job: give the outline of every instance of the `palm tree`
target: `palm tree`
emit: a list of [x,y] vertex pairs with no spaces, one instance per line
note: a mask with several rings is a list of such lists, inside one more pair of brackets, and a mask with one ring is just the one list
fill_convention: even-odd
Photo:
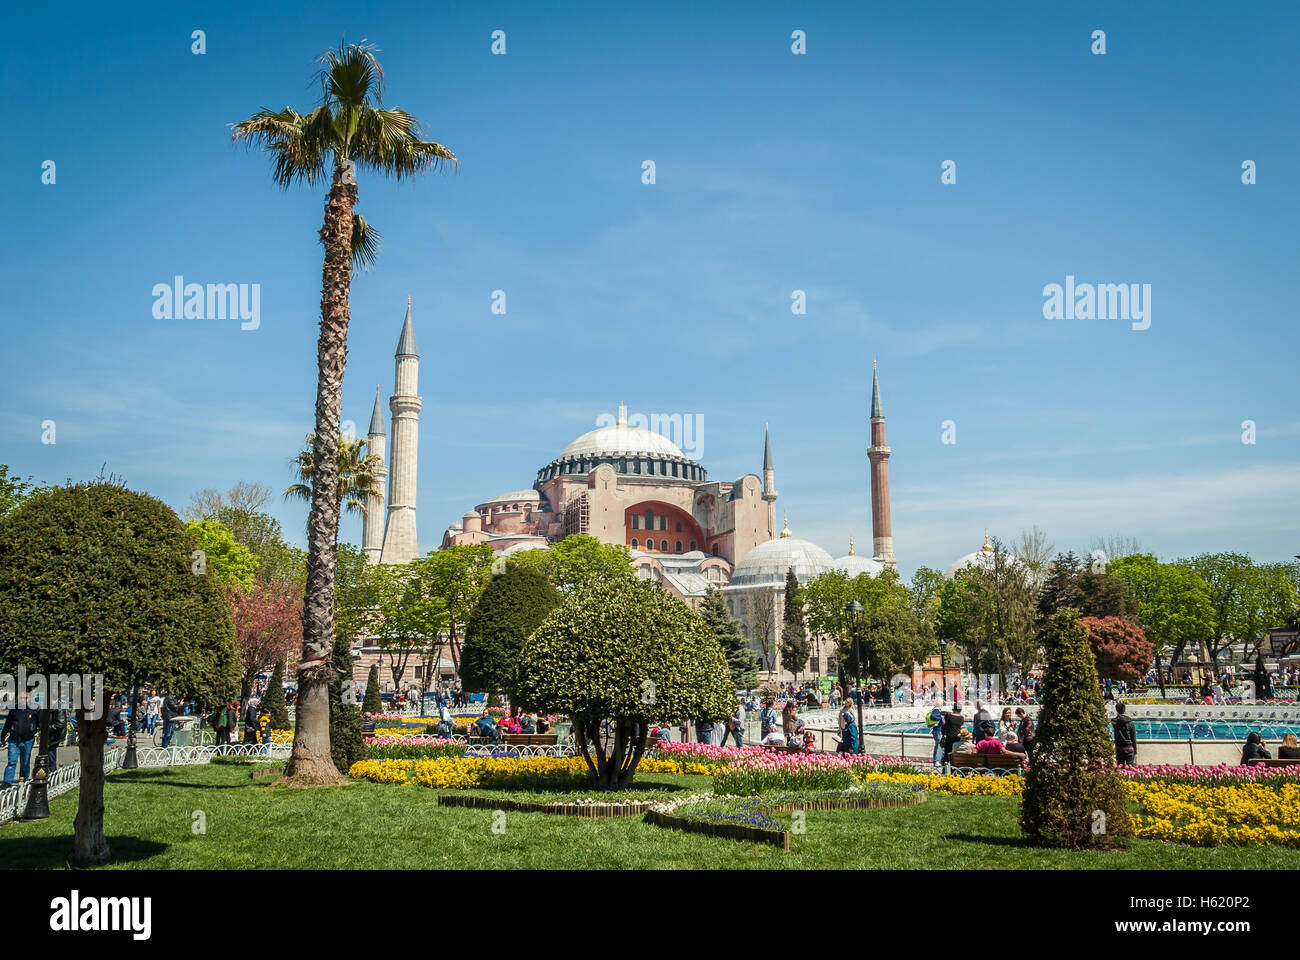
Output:
[[[343,436],[339,438],[336,493],[337,509],[340,515],[344,510],[364,517],[366,513],[366,497],[380,492],[375,471],[380,462],[379,456],[367,452],[367,440]],[[291,462],[295,472],[301,477],[301,482],[293,484],[284,491],[284,498],[311,502],[314,473],[314,434],[306,437],[306,446]]]
[[366,269],[374,263],[379,247],[379,236],[354,209],[357,197],[356,166],[398,179],[458,163],[454,153],[440,144],[423,139],[418,121],[403,110],[382,106],[383,72],[370,43],[344,43],[318,57],[321,92],[318,106],[305,116],[288,107],[278,111],[264,109],[233,126],[233,141],[257,146],[271,155],[273,181],[285,190],[296,182],[312,186],[330,182],[320,237],[325,248],[323,269],[308,544],[307,580],[303,616],[303,655],[298,667],[299,694],[293,751],[284,776],[299,782],[337,783],[343,780],[331,761],[327,690],[332,679],[333,621],[337,536],[340,508],[338,465],[341,395],[346,357],[350,286],[354,264]]

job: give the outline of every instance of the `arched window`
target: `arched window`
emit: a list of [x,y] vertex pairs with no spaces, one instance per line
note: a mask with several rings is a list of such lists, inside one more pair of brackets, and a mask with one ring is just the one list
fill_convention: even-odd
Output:
[[631,520],[631,528],[635,530],[636,529],[640,529],[640,516],[637,514],[633,514]]
[[638,549],[638,538],[632,538],[630,546],[634,550]]
[[691,539],[690,544],[690,548],[689,548],[691,552],[695,552],[697,549],[697,542]]
[[677,540],[675,544],[675,552],[680,554],[682,551],[682,540]]
[[658,529],[663,531],[667,531],[667,514],[661,514],[658,518],[659,525]]
[[666,552],[668,551],[668,540],[660,540],[660,547],[661,551]]
[[646,524],[645,529],[650,530],[654,530],[654,516],[653,511],[648,507],[645,512],[645,518]]
[[680,520],[676,522],[676,532],[682,532],[682,524]]

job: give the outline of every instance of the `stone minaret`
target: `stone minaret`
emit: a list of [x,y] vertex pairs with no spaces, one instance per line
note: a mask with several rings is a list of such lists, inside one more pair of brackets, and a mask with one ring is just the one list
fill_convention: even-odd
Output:
[[418,443],[418,416],[422,403],[418,393],[418,372],[419,358],[414,335],[410,301],[408,296],[407,310],[395,357],[395,389],[389,403],[392,419],[391,469],[386,523],[380,559],[382,563],[403,564],[419,557],[416,527],[416,506]]
[[366,500],[366,510],[363,523],[363,552],[370,563],[379,563],[384,533],[384,503],[386,483],[388,472],[386,462],[386,440],[379,389],[378,385],[367,440],[367,453],[378,458],[378,463],[374,470],[376,489]]
[[890,516],[890,501],[888,471],[888,462],[891,452],[885,437],[885,421],[881,403],[876,362],[873,358],[873,382],[870,412],[870,445],[868,449],[872,511],[874,558],[892,568],[896,568]]
[[775,522],[775,505],[778,495],[774,481],[774,471],[770,446],[770,439],[768,426],[765,422],[765,447],[763,469],[763,481],[762,496],[768,505],[768,539],[776,537]]

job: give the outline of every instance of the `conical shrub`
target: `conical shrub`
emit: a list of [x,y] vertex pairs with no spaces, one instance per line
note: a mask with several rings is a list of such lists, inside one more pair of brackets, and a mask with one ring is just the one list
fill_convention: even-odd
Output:
[[1088,631],[1074,608],[1066,608],[1050,616],[1047,626],[1047,661],[1032,764],[1028,772],[1021,807],[1021,828],[1035,845],[1076,849],[1121,847],[1132,835],[1127,792],[1115,768],[1113,747],[1095,661],[1088,640]]

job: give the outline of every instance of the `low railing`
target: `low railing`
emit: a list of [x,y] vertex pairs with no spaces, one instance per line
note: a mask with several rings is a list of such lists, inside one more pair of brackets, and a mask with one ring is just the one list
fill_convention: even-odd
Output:
[[[241,757],[266,761],[287,759],[291,752],[291,744],[274,743],[269,745],[249,744],[218,746],[170,746],[166,748],[149,746],[137,746],[137,763],[139,768],[157,768],[175,765],[190,765],[210,763],[216,757]],[[47,795],[51,799],[75,789],[80,784],[81,766],[79,759],[63,764],[51,773],[47,781]],[[15,787],[0,792],[0,824],[17,819],[25,809],[31,786],[30,779]],[[120,769],[126,751],[124,746],[106,747],[104,758],[104,771],[108,773]],[[65,751],[75,753],[75,748],[61,748]]]

